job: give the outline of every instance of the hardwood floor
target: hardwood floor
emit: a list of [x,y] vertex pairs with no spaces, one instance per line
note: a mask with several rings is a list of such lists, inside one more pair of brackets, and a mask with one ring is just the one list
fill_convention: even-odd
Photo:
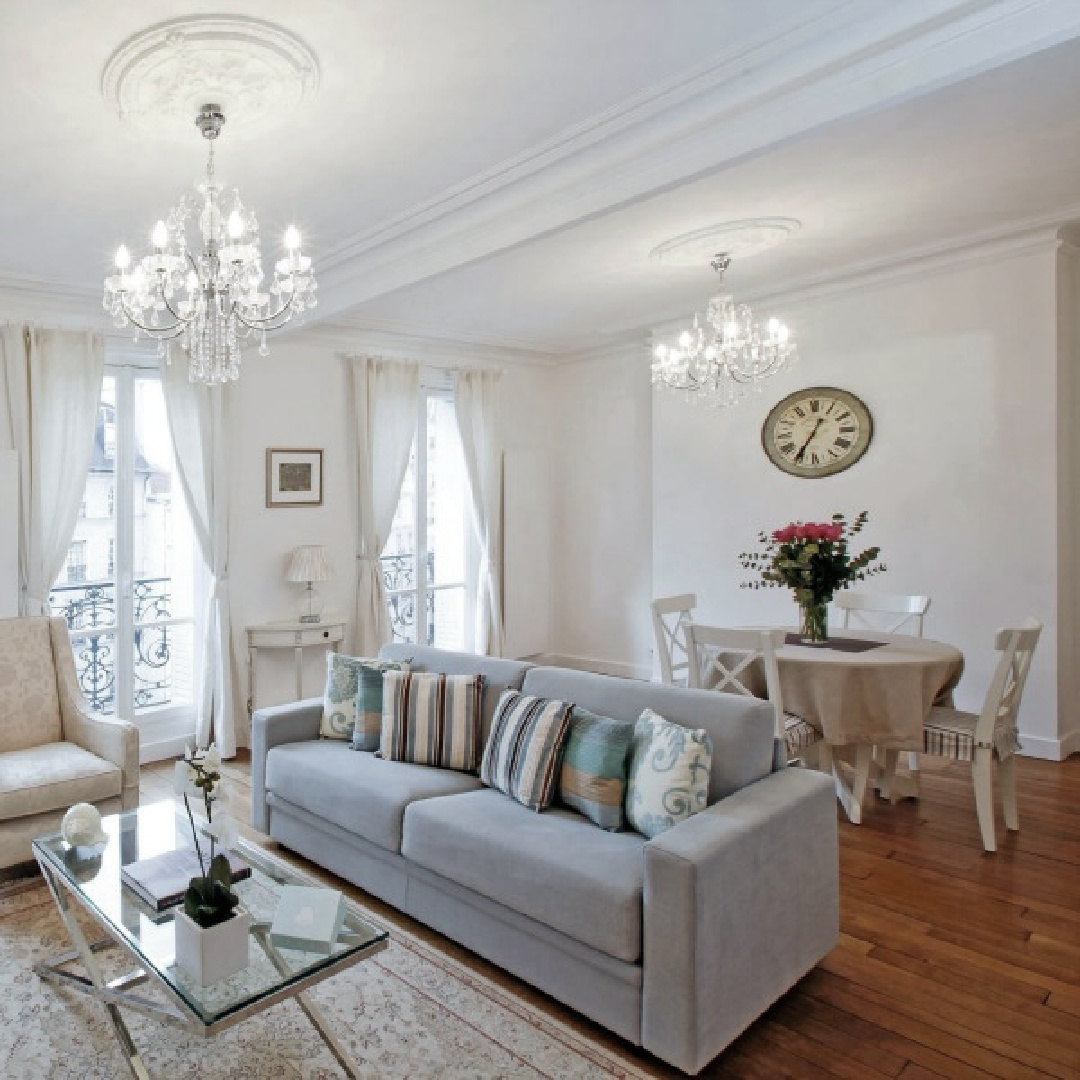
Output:
[[[1080,755],[1060,764],[1024,759],[1017,764],[1021,832],[1006,834],[998,811],[999,852],[983,853],[976,820],[970,775],[965,767],[927,762],[919,801],[891,805],[870,800],[862,826],[852,826],[840,815],[843,938],[832,954],[700,1075],[707,1078],[897,1080],[1080,1079]],[[442,945],[463,961],[601,1041],[622,1048],[661,1078],[681,1075],[355,888],[345,890],[387,919]],[[250,764],[243,759],[225,764],[232,783],[231,810],[247,821]],[[171,797],[171,762],[143,769],[143,801]],[[299,864],[332,882],[341,883],[294,856]]]

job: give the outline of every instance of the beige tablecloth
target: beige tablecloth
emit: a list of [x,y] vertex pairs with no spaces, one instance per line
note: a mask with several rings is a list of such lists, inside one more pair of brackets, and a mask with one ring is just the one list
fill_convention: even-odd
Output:
[[[857,653],[797,645],[785,645],[776,651],[785,711],[802,717],[823,732],[827,742],[836,745],[867,743],[898,750],[922,750],[923,724],[933,704],[951,704],[951,691],[958,684],[963,670],[963,654],[953,646],[923,638],[858,631],[830,630],[830,636],[885,642],[884,646]],[[756,694],[765,697],[764,670],[759,662],[746,681]],[[704,676],[705,686],[716,685],[718,679],[714,669]]]

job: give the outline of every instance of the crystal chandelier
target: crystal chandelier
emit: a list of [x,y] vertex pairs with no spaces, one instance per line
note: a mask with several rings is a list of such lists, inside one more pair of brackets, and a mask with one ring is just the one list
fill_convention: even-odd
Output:
[[[255,337],[259,340],[259,355],[268,355],[265,336],[316,305],[316,286],[309,258],[301,253],[299,232],[290,224],[284,235],[285,256],[276,262],[272,281],[265,292],[256,214],[242,203],[238,190],[224,191],[214,178],[214,144],[226,119],[219,105],[203,105],[195,123],[210,145],[205,182],[197,185],[198,199],[186,195],[151,231],[152,252],[133,263],[129,250],[122,244],[115,255],[116,273],[105,278],[103,304],[118,327],[132,326],[158,342],[158,354],[171,361],[171,344],[177,340],[188,357],[190,380],[211,384],[231,382],[239,377],[241,343]],[[196,219],[199,239],[194,251],[188,246],[188,221]]]
[[732,261],[727,254],[718,254],[710,262],[721,279],[720,291],[709,301],[703,326],[696,313],[691,327],[681,333],[675,346],[657,344],[652,365],[652,381],[655,388],[683,391],[693,400],[717,407],[735,404],[751,390],[759,391],[764,380],[778,373],[797,359],[795,343],[787,327],[775,318],[770,318],[764,327],[755,321],[752,309],[747,304],[737,304],[723,283],[723,275]]

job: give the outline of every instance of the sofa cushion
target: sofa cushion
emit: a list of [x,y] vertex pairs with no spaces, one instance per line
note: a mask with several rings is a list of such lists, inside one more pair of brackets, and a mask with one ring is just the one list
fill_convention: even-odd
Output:
[[119,767],[71,743],[56,742],[0,754],[0,819],[5,820],[67,808],[78,802],[95,802],[122,794],[122,773]]
[[372,753],[352,751],[347,743],[335,740],[286,743],[273,748],[267,753],[266,788],[281,798],[395,853],[401,850],[402,820],[406,806],[413,801],[479,789],[481,785],[476,777],[467,774],[377,758]]
[[483,692],[483,676],[388,670],[384,676],[382,725],[379,751],[382,759],[411,762],[421,765],[474,772],[478,769],[483,745],[480,738],[480,710]]
[[579,814],[558,807],[539,815],[493,789],[412,803],[406,810],[402,854],[416,864],[617,959],[634,962],[640,959],[642,940],[643,837],[635,833],[613,833],[600,830]]
[[524,661],[502,659],[440,649],[434,647],[391,642],[380,649],[379,658],[391,660],[410,660],[410,668],[414,671],[442,672],[448,675],[463,675],[481,674],[486,679],[481,711],[481,745],[486,744],[495,710],[502,693],[507,688],[520,690],[526,672],[532,665]]
[[709,690],[686,689],[664,684],[621,678],[552,667],[532,667],[526,673],[523,689],[526,693],[572,701],[579,706],[602,715],[636,723],[644,708],[651,708],[671,722],[693,729],[703,728],[713,742],[713,757],[709,785],[710,804],[771,773],[773,764],[775,719],[773,708],[768,702]]
[[634,724],[598,715],[576,706],[573,711],[558,786],[558,800],[581,813],[603,829],[618,830],[625,826],[624,808],[630,747],[634,734]]
[[61,741],[62,737],[61,713],[48,617],[0,619],[0,752],[13,751]]
[[480,774],[483,783],[504,793],[530,809],[541,811],[551,805],[556,789],[562,755],[573,707],[571,703],[538,698],[507,689],[503,694],[494,718],[491,733],[484,751]]

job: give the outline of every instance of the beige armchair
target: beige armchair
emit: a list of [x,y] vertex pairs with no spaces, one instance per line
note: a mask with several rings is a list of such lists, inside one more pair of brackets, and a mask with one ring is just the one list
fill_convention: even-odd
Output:
[[104,814],[137,807],[139,797],[139,732],[133,724],[92,713],[78,685],[67,627],[63,619],[43,617],[0,619],[0,870],[32,859],[31,840],[57,829],[65,811],[76,802],[91,802]]

